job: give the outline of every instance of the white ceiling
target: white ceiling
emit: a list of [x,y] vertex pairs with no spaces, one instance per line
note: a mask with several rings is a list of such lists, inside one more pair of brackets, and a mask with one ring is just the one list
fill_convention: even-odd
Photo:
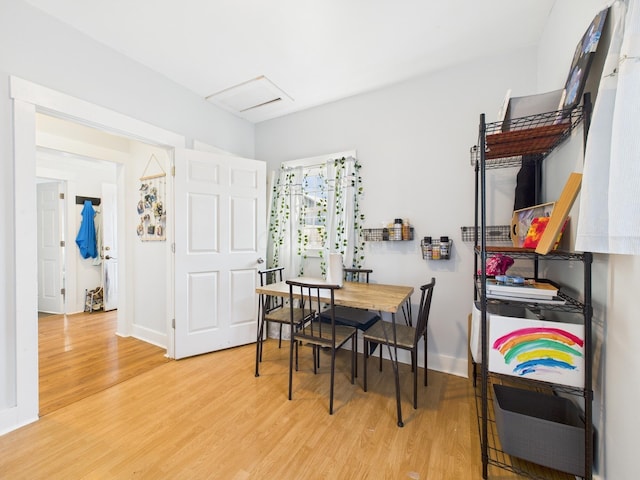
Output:
[[[130,0],[26,0],[27,2],[100,42],[160,73],[204,98],[223,92],[212,100],[231,111],[281,98],[264,106],[233,113],[254,123],[375,89],[475,58],[501,53],[537,43],[555,0]],[[261,79],[239,95],[226,89],[257,78]]]

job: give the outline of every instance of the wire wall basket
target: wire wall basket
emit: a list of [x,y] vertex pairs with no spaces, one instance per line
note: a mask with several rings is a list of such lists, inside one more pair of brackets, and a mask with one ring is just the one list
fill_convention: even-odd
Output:
[[[487,242],[492,243],[513,243],[510,234],[510,225],[498,225],[496,226],[487,226],[485,230],[486,238]],[[476,227],[472,226],[461,226],[461,236],[463,242],[474,242],[476,238],[475,231],[476,233]],[[480,230],[478,226],[478,240],[480,235]]]
[[414,227],[405,228],[399,227],[397,228],[374,228],[362,229],[361,234],[365,242],[366,241],[406,241],[414,239]]

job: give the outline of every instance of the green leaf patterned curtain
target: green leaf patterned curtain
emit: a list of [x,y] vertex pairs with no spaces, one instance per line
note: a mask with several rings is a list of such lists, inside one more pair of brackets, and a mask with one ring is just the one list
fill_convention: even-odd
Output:
[[312,204],[317,213],[316,223],[321,246],[318,251],[320,258],[320,267],[323,277],[326,273],[326,261],[329,253],[341,253],[345,267],[358,268],[364,264],[364,243],[360,234],[365,216],[360,210],[360,199],[363,193],[362,180],[360,173],[361,166],[355,157],[343,157],[338,159],[331,159],[314,171],[324,177],[319,186],[314,184],[314,191],[312,195],[307,176],[310,169],[303,167],[290,167],[283,165],[273,181],[269,220],[268,266],[284,266],[286,271],[295,273],[291,276],[303,276],[307,265],[307,249],[309,245],[309,231],[305,229],[308,210]]

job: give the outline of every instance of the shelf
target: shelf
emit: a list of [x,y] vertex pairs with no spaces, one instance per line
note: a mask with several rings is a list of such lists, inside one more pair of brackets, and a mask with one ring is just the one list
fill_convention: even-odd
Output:
[[[507,131],[503,122],[485,123],[485,114],[480,115],[478,145],[471,148],[471,163],[475,169],[475,225],[461,232],[469,235],[474,243],[474,272],[481,272],[474,275],[474,300],[479,301],[480,319],[479,335],[480,363],[473,365],[483,466],[482,478],[488,478],[488,465],[493,465],[533,479],[575,479],[573,475],[566,474],[512,457],[502,450],[495,420],[492,386],[494,382],[516,384],[521,388],[570,395],[581,399],[584,404],[584,445],[584,479],[591,480],[593,463],[592,386],[592,338],[591,271],[593,258],[591,253],[560,250],[553,250],[546,254],[538,254],[534,249],[492,245],[500,235],[499,227],[487,226],[487,195],[486,170],[521,166],[524,159],[540,162],[567,138],[578,124],[586,119],[584,132],[586,137],[591,108],[589,94],[584,95],[583,105],[570,111],[557,111],[511,119]],[[532,312],[542,318],[547,310],[580,317],[580,324],[584,326],[584,382],[566,382],[573,385],[554,384],[544,381],[499,374],[487,371],[489,337],[488,310],[495,310],[497,304]],[[545,261],[578,261],[582,263],[584,285],[579,294],[584,297],[581,302],[559,290],[557,296],[566,301],[561,305],[536,302],[535,300],[501,299],[487,298],[485,283],[487,276],[483,266],[487,259],[496,254],[507,255],[514,259],[523,259],[531,262],[534,270],[533,277],[538,279],[538,263]],[[518,434],[510,440],[509,448],[517,445],[521,439]],[[540,192],[540,176],[536,175],[536,192]]]
[[[575,476],[514,457],[503,452],[498,434],[493,405],[493,383],[514,386],[521,388],[526,387],[542,393],[553,393],[552,385],[529,380],[526,384],[510,377],[493,374],[489,374],[487,393],[488,406],[486,422],[488,435],[487,444],[488,463],[526,477],[538,480],[575,480]],[[479,377],[475,391],[476,407],[479,431],[482,432],[482,423],[485,419],[482,414],[482,401],[481,382]]]
[[[564,140],[583,119],[583,109],[580,105],[569,112],[560,110],[513,119],[509,131],[503,131],[503,122],[494,122],[485,124],[486,138],[485,142],[479,141],[479,145],[485,144],[485,169],[521,166],[522,155],[547,155]],[[471,148],[471,165],[475,166],[479,165],[481,153],[480,149],[477,145]]]
[[[526,308],[531,311],[538,311],[540,310],[580,314],[584,312],[585,305],[579,301],[573,298],[562,291],[558,291],[558,296],[567,302],[564,304],[551,304],[535,302],[535,300],[528,299],[518,300],[514,298],[513,300],[505,300],[501,299],[487,298],[487,304],[501,304]],[[481,280],[476,279],[476,288],[479,296],[480,296]]]
[[[491,256],[493,254],[502,254],[510,256],[515,259],[520,258],[527,258],[532,259],[534,258],[548,260],[567,260],[584,261],[591,258],[592,254],[588,252],[586,253],[561,250],[553,250],[546,254],[539,254],[535,252],[535,249],[518,247],[506,247],[486,246],[485,249],[487,256]],[[481,254],[481,246],[476,246],[475,249],[476,253]]]
[[414,228],[409,226],[409,235],[404,235],[403,238],[402,226],[397,228],[376,228],[362,229],[361,234],[364,241],[410,241],[414,239]]

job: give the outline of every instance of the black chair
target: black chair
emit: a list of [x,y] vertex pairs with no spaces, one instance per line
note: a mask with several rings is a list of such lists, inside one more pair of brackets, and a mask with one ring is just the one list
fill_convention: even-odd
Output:
[[[257,330],[256,355],[255,376],[259,377],[259,364],[262,360],[263,347],[263,343],[265,335],[265,327],[267,332],[269,323],[275,323],[279,325],[279,337],[278,348],[281,348],[282,334],[282,325],[289,325],[291,321],[290,317],[291,313],[289,308],[285,308],[284,297],[273,296],[261,294],[259,298],[259,309]],[[283,281],[283,275],[284,267],[277,267],[258,271],[260,279],[260,286],[263,286]],[[305,317],[302,309],[297,307],[293,309],[294,321],[293,327],[297,329],[309,318]]]
[[[351,339],[351,383],[354,383],[356,349],[356,328],[344,325],[338,325],[336,321],[334,295],[339,286],[319,283],[310,283],[305,281],[287,280],[286,282],[289,286],[290,322],[292,327],[292,334],[290,344],[289,385],[289,400],[292,400],[293,365],[294,345],[299,342],[312,346],[314,375],[317,373],[319,362],[320,351],[326,349],[330,351],[331,358],[330,373],[330,392],[329,413],[333,414],[333,406],[335,371],[336,352]],[[303,323],[300,329],[293,329],[296,316],[295,308],[290,307],[296,299],[300,301],[300,308],[302,308],[304,317],[310,316],[313,320]],[[323,321],[318,313],[322,305],[329,305],[325,313],[329,318]]]
[[[417,349],[420,338],[424,338],[424,385],[427,386],[427,328],[432,297],[436,281],[433,277],[430,283],[421,286],[421,298],[417,322],[415,327],[407,325],[396,324],[396,344],[398,348],[410,351],[413,375],[413,407],[417,409]],[[375,344],[382,345],[394,346],[392,325],[381,320],[363,333],[365,358],[364,363],[364,391],[367,391],[367,363],[369,355],[369,344]],[[382,371],[382,355],[380,355],[380,371]]]
[[[351,307],[340,306],[336,306],[335,311],[336,323],[340,325],[345,325],[354,327],[361,331],[365,331],[373,325],[376,321],[380,319],[378,312]],[[371,269],[344,268],[344,281],[353,282],[369,283],[369,277],[373,270]],[[357,342],[356,345],[356,356],[355,375],[358,376]],[[323,311],[322,316],[323,320],[327,321],[328,317]]]
[[345,281],[369,283],[369,276],[373,270],[371,269],[347,268],[343,268],[344,278]]

